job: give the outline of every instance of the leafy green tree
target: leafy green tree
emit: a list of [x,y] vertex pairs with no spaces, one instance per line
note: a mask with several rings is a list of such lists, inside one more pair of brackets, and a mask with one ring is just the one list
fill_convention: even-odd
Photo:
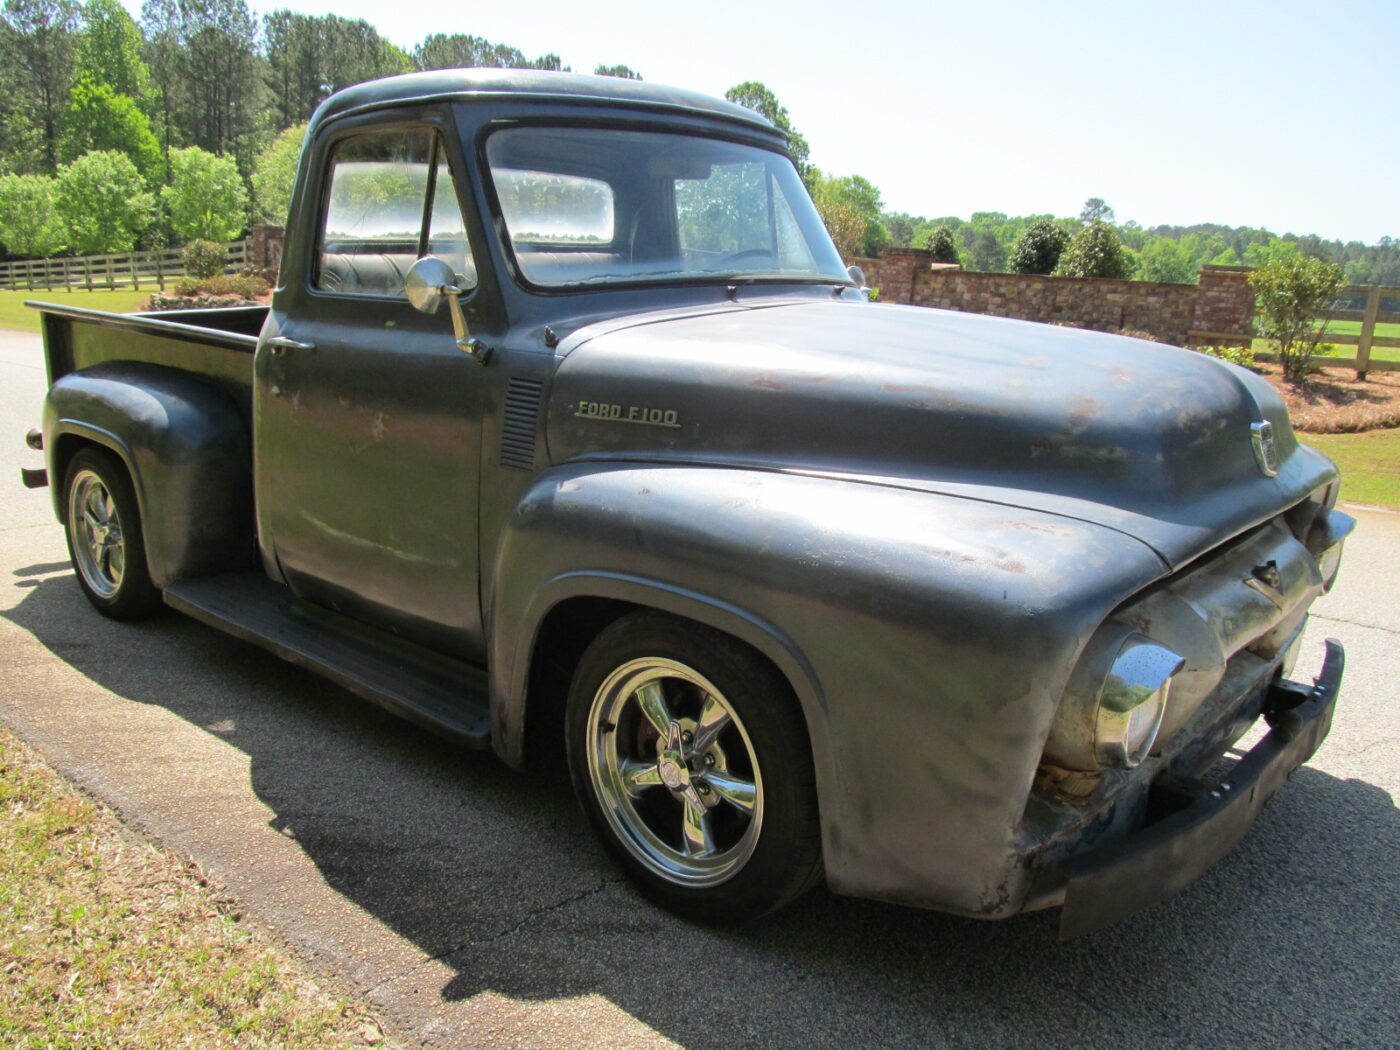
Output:
[[216,156],[197,147],[172,150],[170,155],[171,183],[161,190],[161,199],[167,212],[172,232],[182,241],[201,239],[220,242],[232,240],[246,227],[248,215],[248,196],[236,165],[231,158]]
[[1325,321],[1318,326],[1317,319],[1337,296],[1346,282],[1343,269],[1337,264],[1309,257],[1299,252],[1292,255],[1282,255],[1249,275],[1249,283],[1254,293],[1257,313],[1256,328],[1261,337],[1275,341],[1285,378],[1296,382],[1306,379],[1309,363],[1327,327]]
[[1090,222],[1076,234],[1064,252],[1055,272],[1058,276],[1126,279],[1132,275],[1132,259],[1124,248],[1115,229],[1105,221],[1095,220]]
[[364,20],[351,20],[334,15],[310,16],[283,9],[267,14],[263,20],[262,50],[266,58],[266,83],[273,96],[276,126],[306,122],[317,107],[330,93],[360,82],[412,71],[413,62],[404,52],[380,36],[377,30]]
[[841,257],[845,259],[863,255],[863,246],[869,221],[848,201],[832,198],[816,202],[819,214]]
[[1266,268],[1274,264],[1297,258],[1301,253],[1296,243],[1275,237],[1265,241],[1256,241],[1248,245],[1244,253],[1245,264],[1257,268]]
[[1155,237],[1138,253],[1135,279],[1146,281],[1181,283],[1193,283],[1197,280],[1198,266],[1184,246],[1175,240],[1163,237]]
[[1092,197],[1085,201],[1080,213],[1079,218],[1082,223],[1089,224],[1095,222],[1103,222],[1111,224],[1115,217],[1115,211],[1102,198]]
[[748,81],[727,89],[725,93],[726,100],[750,109],[762,115],[787,136],[790,154],[799,173],[811,190],[819,173],[810,165],[810,148],[805,138],[793,127],[787,109],[781,105],[776,97],[762,82]]
[[813,192],[813,199],[823,217],[840,215],[843,226],[847,223],[845,208],[849,208],[863,223],[863,229],[858,239],[856,254],[873,256],[889,244],[890,237],[881,220],[882,203],[879,191],[868,179],[858,175],[832,177],[824,176],[817,172]]
[[129,157],[150,185],[158,184],[163,174],[162,158],[158,142],[148,120],[131,97],[116,93],[107,85],[85,76],[74,84],[69,104],[60,124],[59,155],[62,162],[70,162],[91,151],[115,150]]
[[303,123],[284,130],[259,155],[252,177],[255,216],[259,221],[276,224],[284,224],[288,216],[296,172],[307,125]]
[[74,53],[74,78],[79,81],[86,79],[109,89],[113,94],[126,96],[142,105],[148,98],[151,86],[149,70],[142,56],[144,40],[138,28],[119,0],[89,0],[82,8],[83,29],[77,37]]
[[948,264],[959,264],[961,260],[956,237],[948,225],[939,225],[929,233],[926,243],[926,249],[931,253],[934,262]]
[[599,64],[594,71],[594,75],[607,76],[640,81],[643,79],[642,75],[624,64],[612,65],[605,65]]
[[64,234],[54,206],[55,181],[52,177],[39,175],[0,174],[0,242],[10,254],[30,258],[45,258],[55,255],[64,248]]
[[1032,223],[1021,232],[1014,245],[1009,262],[1012,273],[1048,275],[1053,273],[1070,241],[1070,236],[1062,225],[1050,219],[1041,219]]
[[69,246],[80,254],[123,252],[133,249],[139,236],[155,219],[156,209],[154,196],[146,191],[141,174],[129,157],[115,151],[96,151],[84,155],[60,169],[55,186],[54,203]]
[[166,153],[175,145],[194,145],[219,155],[233,155],[244,170],[251,167],[268,110],[260,71],[262,59],[257,53],[258,23],[245,0],[146,0],[142,10],[142,25],[147,38],[157,127]]
[[47,171],[54,171],[58,158],[57,144],[59,118],[65,108],[72,74],[72,52],[79,10],[76,0],[4,0],[3,15],[7,30],[2,38],[5,45],[4,64],[13,69],[13,87],[18,90],[17,108],[40,132],[42,161]]
[[414,49],[413,63],[420,70],[446,69],[475,67],[494,68],[531,68],[561,70],[565,68],[558,55],[552,53],[530,60],[519,49],[503,44],[496,44],[482,38],[463,34],[433,33]]

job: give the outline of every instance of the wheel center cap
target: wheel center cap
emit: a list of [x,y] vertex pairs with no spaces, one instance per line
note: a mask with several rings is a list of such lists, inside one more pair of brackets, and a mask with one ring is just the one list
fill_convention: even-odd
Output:
[[669,790],[676,791],[682,790],[689,785],[689,771],[677,753],[669,751],[663,751],[658,759],[658,767],[662,781]]

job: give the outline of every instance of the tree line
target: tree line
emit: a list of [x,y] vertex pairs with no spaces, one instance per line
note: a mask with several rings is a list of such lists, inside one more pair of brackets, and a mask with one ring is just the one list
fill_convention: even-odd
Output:
[[[4,0],[0,28],[0,247],[12,257],[127,250],[134,246],[236,236],[250,220],[283,222],[305,122],[329,94],[358,82],[418,70],[464,67],[570,69],[556,53],[530,57],[515,47],[466,34],[432,33],[409,51],[396,47],[365,20],[274,10],[258,20],[245,0],[145,0],[138,22],[115,0]],[[1373,245],[1210,224],[1183,227],[1119,224],[1105,202],[1091,198],[1080,217],[1012,216],[997,212],[931,218],[886,210],[878,187],[863,175],[826,173],[813,163],[809,144],[776,96],[759,80],[731,87],[725,97],[760,112],[788,135],[791,154],[843,256],[874,255],[886,247],[927,247],[974,270],[1041,272],[1088,267],[1145,280],[1193,281],[1204,263],[1261,264],[1290,253],[1337,262],[1353,283],[1400,284],[1400,241],[1388,237]],[[597,74],[640,79],[635,69],[622,64],[597,66]],[[1083,241],[1060,265],[1076,237]]]

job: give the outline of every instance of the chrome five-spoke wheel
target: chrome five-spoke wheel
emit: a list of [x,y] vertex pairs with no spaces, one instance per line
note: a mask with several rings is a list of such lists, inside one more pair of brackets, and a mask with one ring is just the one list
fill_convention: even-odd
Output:
[[94,470],[82,469],[75,474],[70,485],[68,511],[74,559],[78,570],[87,586],[99,597],[109,599],[115,596],[120,588],[126,564],[126,553],[121,520],[111,493],[101,477]]
[[587,721],[588,770],[604,817],[621,843],[642,865],[663,879],[689,887],[713,886],[730,878],[750,859],[760,836],[763,819],[763,781],[754,747],[735,709],[720,690],[695,669],[672,659],[649,657],[626,662],[609,674],[594,694]]
[[161,606],[161,597],[150,576],[137,501],[127,469],[116,456],[104,449],[91,446],[75,451],[64,472],[63,502],[66,537],[77,578],[86,597],[103,614],[114,619],[130,619],[150,613]]

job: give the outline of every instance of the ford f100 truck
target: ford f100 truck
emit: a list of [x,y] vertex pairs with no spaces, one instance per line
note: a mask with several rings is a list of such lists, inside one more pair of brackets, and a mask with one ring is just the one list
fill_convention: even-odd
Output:
[[[822,879],[836,892],[993,919],[1059,905],[1065,936],[1092,930],[1175,892],[1224,855],[1329,730],[1344,658],[1333,642],[1313,685],[1288,680],[1312,601],[1332,585],[1351,520],[1336,509],[1337,469],[1295,438],[1282,400],[1254,374],[1195,353],[1112,335],[869,301],[859,272],[844,267],[775,128],[749,110],[692,93],[623,80],[534,72],[456,70],[392,78],[341,90],[320,107],[307,131],[271,307],[119,315],[41,304],[50,383],[30,484],[51,483],[81,587],[99,612],[124,619],[169,606],[293,661],[454,740],[495,750],[510,766],[564,761],[599,837],[649,896],[692,918],[739,922],[774,910]],[[1251,747],[1235,746],[1257,721],[1268,727]]]

